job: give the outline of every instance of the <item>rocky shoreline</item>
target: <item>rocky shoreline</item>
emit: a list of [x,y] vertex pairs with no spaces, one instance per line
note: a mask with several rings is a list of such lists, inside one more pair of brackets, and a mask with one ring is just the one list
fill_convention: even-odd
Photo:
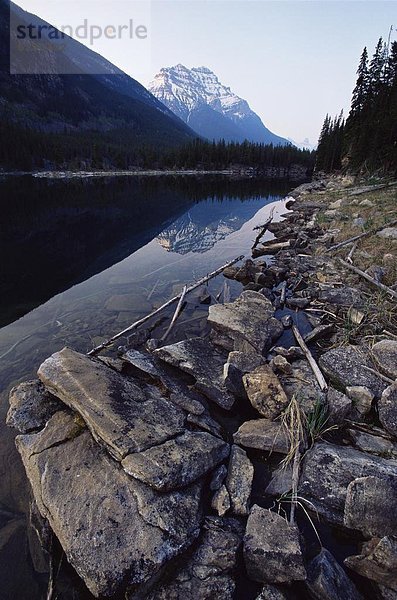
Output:
[[[267,226],[277,239],[254,249],[256,259],[226,270],[224,276],[241,282],[245,289],[234,302],[209,306],[210,335],[160,347],[152,341],[144,347],[125,348],[118,358],[90,358],[67,348],[49,357],[39,368],[38,379],[12,389],[7,422],[22,434],[15,439],[32,489],[42,544],[53,530],[71,564],[95,597],[201,600],[215,598],[353,600],[362,598],[397,599],[397,335],[375,315],[380,310],[367,283],[343,269],[331,249],[339,232],[326,227],[320,215],[338,209],[329,206],[335,182],[315,181],[295,189],[284,221]],[[322,386],[304,351],[306,344],[326,383]],[[357,328],[371,317],[371,339]],[[382,296],[382,303],[393,316],[393,300]],[[345,193],[348,203],[357,189],[347,188]],[[296,328],[304,339],[304,345],[295,342]],[[341,535],[345,544],[328,541]]]

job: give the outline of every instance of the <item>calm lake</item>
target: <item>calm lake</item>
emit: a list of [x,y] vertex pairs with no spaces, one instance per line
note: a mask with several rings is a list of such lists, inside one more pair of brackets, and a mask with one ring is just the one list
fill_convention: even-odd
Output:
[[[170,177],[152,178],[136,177],[66,180],[37,179],[27,176],[0,179],[0,247],[1,255],[0,278],[0,565],[2,600],[34,600],[46,597],[48,574],[39,547],[26,524],[29,516],[29,489],[14,443],[15,433],[5,426],[9,390],[15,383],[33,378],[40,363],[51,354],[67,345],[78,351],[85,352],[156,308],[188,284],[241,254],[248,256],[255,236],[253,227],[266,221],[273,207],[275,221],[286,211],[283,199],[294,184],[284,181],[232,180],[219,177]],[[203,289],[188,298],[188,303],[168,341],[201,334],[208,306],[199,302]],[[90,598],[65,566],[61,571],[57,599]],[[173,307],[164,317],[150,322],[154,337],[160,337],[168,326]],[[223,290],[224,280],[222,276],[211,281],[207,289],[214,299]],[[239,284],[230,285],[232,298],[242,288]]]

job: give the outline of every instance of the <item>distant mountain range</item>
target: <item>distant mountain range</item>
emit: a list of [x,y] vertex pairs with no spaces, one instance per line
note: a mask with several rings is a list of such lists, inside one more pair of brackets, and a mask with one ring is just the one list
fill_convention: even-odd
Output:
[[[190,141],[195,136],[194,132],[140,84],[102,57],[68,36],[63,39],[61,45],[55,41],[48,40],[45,54],[46,74],[42,74],[39,56],[33,40],[27,39],[23,41],[24,51],[20,58],[23,64],[18,65],[18,54],[15,67],[27,67],[32,74],[10,75],[9,69],[10,45],[10,10],[12,20],[26,26],[32,24],[36,27],[48,24],[36,16],[24,11],[8,0],[0,0],[0,124],[17,128],[9,133],[10,141],[18,134],[18,128],[26,131],[39,131],[41,136],[45,134],[61,134],[56,140],[61,156],[65,147],[82,145],[78,150],[79,157],[92,141],[100,152],[99,144],[105,144],[121,151],[131,150],[143,144],[167,147]],[[14,40],[18,37],[12,27]],[[8,132],[2,129],[2,138]],[[30,43],[32,52],[27,51]],[[67,75],[57,73],[72,73]]]
[[303,150],[305,149],[312,150],[316,150],[317,148],[317,144],[315,144],[311,143],[309,139],[305,138],[302,142],[297,142],[290,138],[287,139],[294,145],[299,148]]
[[259,143],[279,145],[289,145],[290,141],[274,134],[264,125],[260,118],[250,107],[247,101],[241,98],[220,82],[216,75],[209,69],[205,67],[200,67],[189,69],[179,64],[172,67],[162,68],[148,87],[151,93],[198,134],[203,137],[210,139],[241,142],[245,140]]
[[189,69],[180,64],[173,67],[167,67],[160,70],[148,87],[154,96],[162,102],[199,135],[209,139],[242,142],[246,140],[265,144],[288,145],[289,141],[269,131],[258,116],[249,106],[248,102],[239,97],[228,87],[222,84],[213,72],[205,67],[195,67]]

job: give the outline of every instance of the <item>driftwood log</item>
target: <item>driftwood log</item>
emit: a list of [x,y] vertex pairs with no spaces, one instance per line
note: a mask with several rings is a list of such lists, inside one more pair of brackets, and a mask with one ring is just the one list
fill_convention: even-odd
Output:
[[[106,348],[112,345],[115,341],[145,323],[154,316],[158,314],[176,302],[180,300],[182,293],[181,293],[173,297],[158,308],[139,320],[130,325],[130,326],[119,332],[87,353],[88,356],[94,356]],[[224,269],[238,262],[244,258],[244,255],[241,255],[210,273],[191,285],[187,287],[185,295],[198,288],[211,279],[222,273]]]

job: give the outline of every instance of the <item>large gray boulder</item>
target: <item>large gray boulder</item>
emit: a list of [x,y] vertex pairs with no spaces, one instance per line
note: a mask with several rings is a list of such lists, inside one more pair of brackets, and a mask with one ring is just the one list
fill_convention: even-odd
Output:
[[197,483],[181,491],[165,494],[160,494],[126,474],[93,439],[89,432],[78,427],[73,417],[66,413],[56,413],[41,432],[17,437],[16,443],[24,464],[40,514],[48,520],[68,559],[94,596],[109,596],[121,592],[127,584],[139,586],[159,573],[165,564],[191,544],[199,532],[201,513],[200,509],[202,485]]
[[10,407],[7,414],[6,422],[8,426],[13,427],[22,433],[27,433],[42,428],[53,414],[62,408],[62,403],[46,390],[40,381],[36,380],[22,383],[10,390],[9,401]]
[[344,570],[337,562],[333,556],[327,549],[323,548],[319,554],[313,559],[309,563],[307,567],[307,577],[306,586],[311,597],[317,600],[362,600],[362,597],[351,580],[349,578]]
[[280,515],[258,506],[254,505],[249,516],[244,541],[244,558],[248,576],[255,581],[262,582],[291,584],[292,582],[306,579],[306,573],[299,541],[299,531],[295,526],[291,525]]
[[344,562],[346,566],[362,576],[372,580],[396,592],[397,592],[397,537],[387,536],[380,539],[378,537],[363,545],[360,555],[350,556],[346,558]]
[[319,360],[319,365],[324,373],[336,387],[344,390],[349,386],[361,386],[366,387],[373,393],[376,398],[380,397],[387,384],[379,377],[370,370],[375,368],[374,364],[371,360],[366,350],[360,347],[349,345],[343,347],[335,348],[328,351],[321,356]]
[[258,412],[262,416],[268,419],[273,420],[277,418],[290,402],[278,378],[269,365],[260,365],[253,371],[243,376],[243,381],[246,392],[251,404]]
[[229,445],[218,438],[206,432],[187,432],[175,438],[141,452],[131,454],[124,458],[121,463],[124,469],[128,474],[160,491],[169,491],[186,486],[195,481],[214,468],[229,455]]
[[163,397],[155,386],[139,386],[136,382],[121,375],[99,362],[65,347],[61,352],[55,353],[40,366],[38,373],[39,377],[48,390],[81,415],[95,439],[105,446],[111,454],[119,461],[132,452],[139,452],[165,441],[184,431],[186,418],[184,411]]
[[205,340],[200,338],[193,338],[157,349],[154,353],[156,357],[173,366],[178,368],[192,376],[196,379],[195,388],[224,409],[230,409],[234,403],[235,397],[229,392],[224,383],[223,372],[225,357],[212,344]]
[[385,389],[379,401],[378,402],[379,418],[384,428],[395,438],[397,438],[397,383],[394,383]]
[[[167,583],[161,584],[146,596],[147,600],[210,600],[217,598],[224,600],[233,600],[236,586],[232,573],[236,566],[243,533],[242,525],[238,521],[228,518],[207,517],[204,524],[203,531],[196,550],[186,564],[174,574]],[[126,596],[132,600],[133,596]]]
[[345,503],[349,484],[354,480],[361,477],[374,476],[397,484],[397,460],[390,460],[364,453],[352,448],[325,443],[316,443],[313,448],[309,450],[304,458],[299,488],[301,495],[312,502],[319,513],[328,521],[343,526]]
[[245,352],[262,354],[268,350],[274,342],[283,333],[283,326],[274,316],[274,308],[271,302],[260,293],[253,291],[244,291],[233,303],[211,305],[209,309],[208,322],[219,335],[218,341],[228,350],[235,350]]
[[393,481],[386,480],[373,476],[358,478],[351,482],[347,489],[346,501],[344,511],[344,523],[346,527],[361,531],[364,536],[368,538],[375,537],[382,537],[386,535],[397,535],[397,479]]
[[373,359],[380,371],[390,378],[393,379],[397,379],[397,340],[383,340],[373,345],[371,350]]

